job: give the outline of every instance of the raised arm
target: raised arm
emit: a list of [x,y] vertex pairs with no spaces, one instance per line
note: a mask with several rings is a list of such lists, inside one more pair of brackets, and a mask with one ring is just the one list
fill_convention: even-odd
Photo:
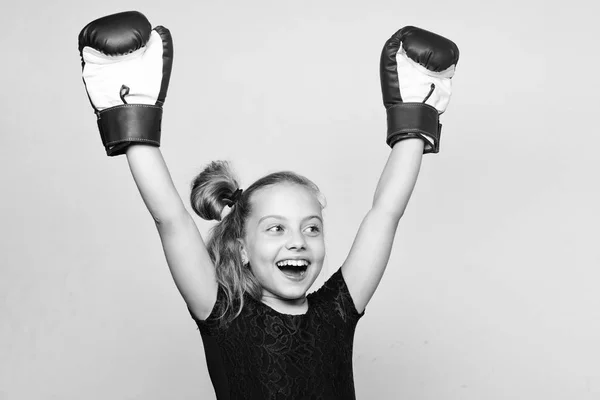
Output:
[[156,224],[170,269],[176,284],[189,307],[198,317],[207,316],[216,299],[217,283],[213,266],[203,241],[193,220],[185,208],[175,188],[159,149],[161,131],[162,109],[167,93],[173,58],[173,47],[170,32],[161,26],[152,29],[148,20],[139,12],[126,12],[103,17],[88,24],[79,34],[79,49],[82,61],[82,74],[89,99],[97,116],[98,125],[102,141],[108,156],[127,155],[131,171],[142,197]]
[[342,266],[343,275],[358,312],[362,312],[374,293],[382,277],[388,262],[398,224],[407,206],[416,183],[423,154],[439,152],[440,135],[439,114],[444,112],[450,98],[451,81],[458,58],[458,49],[454,43],[436,34],[414,27],[406,27],[396,32],[385,44],[381,58],[381,80],[383,97],[388,119],[387,143],[392,150],[376,189],[372,207],[362,222],[349,254]]
[[398,224],[407,206],[417,180],[423,155],[424,143],[421,139],[412,138],[398,142],[393,148],[381,176],[375,192],[372,207],[363,220],[348,256],[342,267],[342,272],[358,312],[362,312],[374,293],[382,277],[388,262]]
[[143,145],[130,145],[126,153],[131,172],[144,202],[155,222],[170,271],[177,287],[191,311],[199,318],[204,319],[210,314],[216,300],[218,287],[214,267],[202,238],[193,219],[187,211],[173,183],[165,162],[158,147]]

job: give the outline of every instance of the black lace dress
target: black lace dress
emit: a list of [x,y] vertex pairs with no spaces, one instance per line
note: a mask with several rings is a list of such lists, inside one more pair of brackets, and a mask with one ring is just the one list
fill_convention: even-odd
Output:
[[224,324],[215,318],[225,297],[223,291],[219,287],[216,304],[210,316],[204,321],[194,318],[202,336],[209,372],[218,400],[325,399],[355,399],[352,362],[353,339],[357,322],[365,314],[357,312],[345,282],[340,267],[320,289],[308,295],[308,312],[302,315],[282,314],[246,294],[244,308],[241,314],[229,324]]

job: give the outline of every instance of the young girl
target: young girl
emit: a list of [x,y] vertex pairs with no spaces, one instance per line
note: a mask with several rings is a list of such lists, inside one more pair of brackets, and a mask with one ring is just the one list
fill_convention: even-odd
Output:
[[79,38],[84,80],[90,100],[98,116],[98,126],[108,155],[126,154],[131,172],[143,199],[155,222],[172,276],[201,333],[210,375],[218,399],[355,399],[351,355],[355,328],[379,283],[388,262],[395,233],[415,185],[423,153],[438,153],[440,128],[437,116],[444,111],[450,96],[450,80],[459,57],[456,45],[445,38],[414,27],[402,28],[387,41],[381,57],[381,83],[388,119],[387,142],[392,150],[375,191],[372,208],[367,212],[346,260],[318,291],[306,294],[321,271],[325,255],[323,210],[324,198],[313,181],[292,172],[279,172],[265,176],[243,190],[226,162],[211,162],[193,181],[191,195],[192,208],[201,218],[218,221],[206,246],[174,186],[160,151],[160,124],[172,63],[172,43],[169,31],[162,27],[153,29],[141,13],[129,12],[112,15],[92,22],[83,29]]

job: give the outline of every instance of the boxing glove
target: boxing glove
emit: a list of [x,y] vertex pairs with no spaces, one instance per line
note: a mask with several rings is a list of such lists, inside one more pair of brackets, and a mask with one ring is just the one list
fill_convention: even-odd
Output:
[[410,138],[422,138],[425,142],[424,153],[438,153],[441,129],[438,116],[445,111],[450,99],[452,86],[451,82],[459,57],[459,50],[455,43],[441,36],[419,28],[408,26],[396,32],[386,43],[381,54],[380,67],[380,75],[383,99],[387,114],[387,144],[392,148],[398,141]]
[[97,121],[102,141],[108,156],[124,154],[128,146],[133,143],[141,143],[156,146],[160,145],[162,109],[166,96],[172,67],[173,55],[173,45],[169,30],[159,25],[153,29],[144,15],[138,12],[130,11],[111,15],[95,20],[83,28],[79,35],[79,50],[82,62],[82,75],[87,94],[97,116]]

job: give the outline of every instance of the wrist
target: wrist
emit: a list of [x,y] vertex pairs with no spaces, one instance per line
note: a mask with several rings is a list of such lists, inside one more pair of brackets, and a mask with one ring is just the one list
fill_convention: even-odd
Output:
[[415,136],[417,137],[409,137],[398,141],[392,145],[392,151],[395,153],[399,153],[399,152],[419,155],[423,155],[426,144],[426,140],[421,137]]

